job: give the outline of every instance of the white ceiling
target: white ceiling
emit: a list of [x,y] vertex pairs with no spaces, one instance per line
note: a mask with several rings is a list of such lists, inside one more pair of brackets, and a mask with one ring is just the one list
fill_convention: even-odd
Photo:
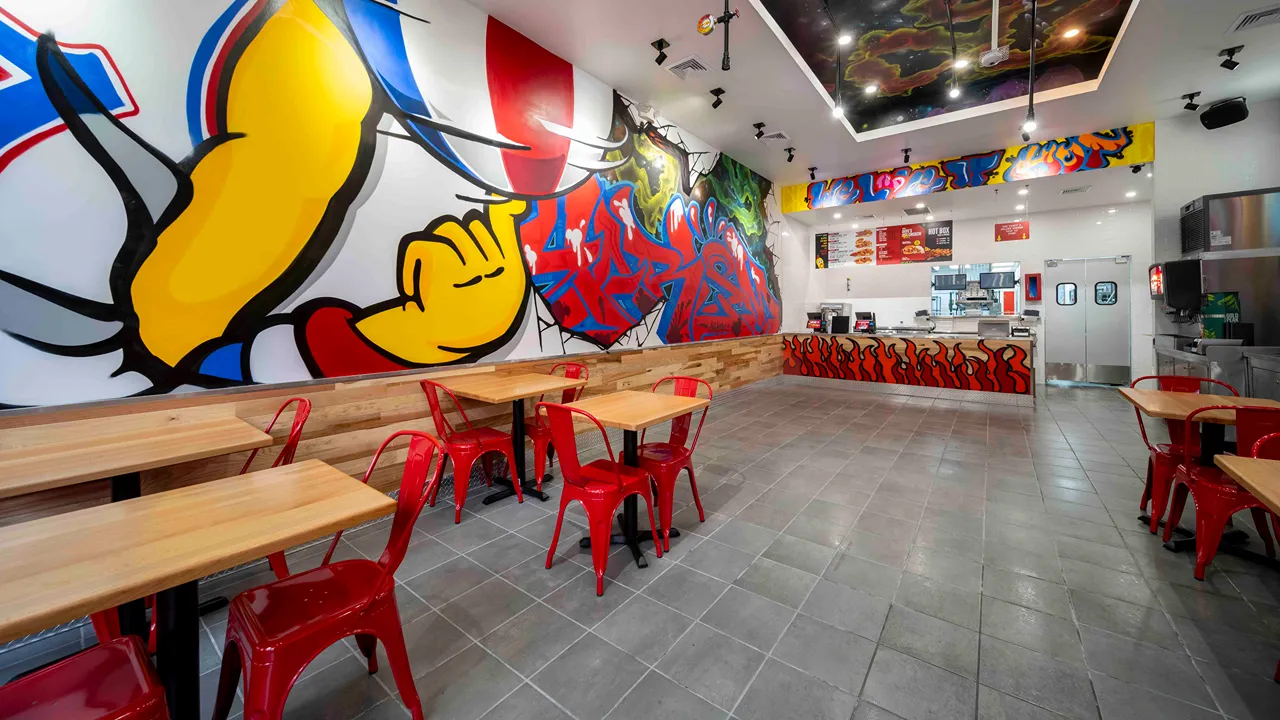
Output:
[[[1123,210],[1125,205],[1151,201],[1154,179],[1146,177],[1148,172],[1159,172],[1154,166],[1148,166],[1136,175],[1127,167],[1104,169],[1069,175],[1039,178],[1016,184],[1006,184],[938,193],[925,196],[879,201],[838,208],[813,210],[789,214],[788,220],[797,220],[816,231],[849,230],[854,222],[865,228],[913,223],[924,220],[924,216],[907,216],[904,211],[922,201],[938,221],[992,217],[1001,220],[1017,220],[1031,213],[1072,209],[1090,208],[1100,222],[1107,221],[1111,207]],[[1089,192],[1062,196],[1062,190],[1088,186]],[[1017,194],[1023,188],[1029,192],[1025,195]],[[1135,192],[1134,198],[1127,197],[1128,192]],[[1025,208],[1020,211],[1015,208],[1020,204]],[[856,219],[868,215],[873,219]]]
[[[815,88],[804,71],[750,3],[741,4],[741,18],[731,24],[732,71],[719,71],[724,28],[705,38],[695,31],[699,16],[723,10],[718,0],[469,0],[476,5],[635,100],[654,105],[660,114],[781,185],[808,182],[807,166],[818,166],[818,179],[893,167],[902,162],[901,147],[913,147],[913,162],[947,158],[1020,144],[1020,125],[1025,112],[1021,107],[916,130],[905,124],[900,134],[859,142],[830,115],[830,99]],[[1141,0],[1096,92],[1037,103],[1038,138],[1047,139],[1153,120],[1183,112],[1181,94],[1202,90],[1201,104],[1241,94],[1256,102],[1280,96],[1280,24],[1229,35],[1225,33],[1239,14],[1271,4],[1274,0]],[[683,82],[655,64],[651,42],[661,36],[670,42],[668,64],[695,52],[714,70]],[[768,131],[783,130],[793,138],[797,158],[789,165],[781,149],[768,147],[753,138],[755,122],[766,122]],[[1221,48],[1244,44],[1240,68],[1232,73],[1219,67]],[[712,111],[708,91],[716,86],[726,89],[724,106]]]

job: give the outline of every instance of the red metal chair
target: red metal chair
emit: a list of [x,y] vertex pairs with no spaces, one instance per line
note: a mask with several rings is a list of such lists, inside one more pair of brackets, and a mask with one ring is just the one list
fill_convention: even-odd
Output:
[[[502,453],[506,457],[509,470],[514,473],[515,464],[512,435],[492,428],[474,428],[455,395],[445,386],[429,380],[422,380],[421,386],[429,402],[432,417],[439,437],[443,440],[446,454],[452,460],[454,468],[455,523],[459,522],[465,501],[473,464],[477,458],[481,458],[487,479],[492,485],[492,470],[486,455],[492,452]],[[466,430],[455,430],[443,413],[437,391],[443,391],[452,401],[466,426]],[[522,490],[519,482],[513,477],[513,484],[518,501],[523,502]],[[436,486],[429,500],[430,505],[434,507],[439,487]]]
[[[562,404],[538,403],[534,415],[539,416],[545,411],[555,447],[559,448],[563,481],[560,506],[555,529],[546,560],[546,568],[551,569],[566,509],[572,500],[580,501],[587,515],[591,542],[593,566],[597,579],[597,596],[604,594],[603,578],[607,569],[614,515],[620,503],[629,495],[639,494],[646,502],[657,557],[663,557],[653,513],[652,478],[646,470],[625,465],[617,460],[603,426],[588,412]],[[574,415],[580,415],[588,419],[600,430],[610,459],[599,459],[585,465],[580,464],[576,442]]]
[[[550,428],[539,422],[540,418],[536,414],[525,421],[526,435],[534,444],[534,466],[537,488],[541,492],[547,465],[554,462],[554,454],[548,454],[549,448],[553,447]],[[548,373],[553,376],[562,368],[564,378],[589,380],[589,370],[585,365],[569,362],[563,362],[556,365]],[[567,404],[577,401],[585,390],[585,386],[562,391],[561,404]],[[538,398],[538,403],[542,403],[545,395]]]
[[[1181,517],[1187,496],[1191,495],[1196,511],[1196,560],[1194,575],[1197,580],[1203,580],[1206,568],[1216,555],[1226,524],[1235,513],[1249,509],[1268,556],[1275,557],[1275,550],[1267,521],[1270,511],[1258,499],[1216,467],[1207,467],[1195,463],[1190,445],[1184,447],[1184,462],[1176,468],[1169,516],[1162,538],[1167,542]],[[1214,410],[1234,410],[1236,414],[1237,448],[1245,448],[1246,456],[1280,459],[1280,444],[1264,442],[1265,436],[1280,433],[1280,408],[1221,406],[1200,408],[1187,416],[1187,424],[1192,423],[1196,416]],[[1269,452],[1265,455],[1256,454],[1265,449]],[[1276,525],[1277,534],[1280,534],[1280,525]]]
[[[286,401],[278,410],[266,430],[269,435],[280,417],[291,404],[297,403],[289,434],[277,457],[270,467],[274,468],[291,464],[294,459],[304,426],[311,410],[311,401],[305,398],[295,397]],[[118,613],[114,610],[92,614],[90,620],[100,643],[121,637]],[[286,578],[289,573],[284,552],[279,552],[268,556],[269,565],[278,579]],[[156,650],[156,613],[153,595],[146,598],[147,607],[151,610],[150,630],[148,640],[148,651],[154,654]],[[260,450],[256,447],[251,452],[239,474],[245,474]]]
[[[663,550],[670,550],[670,530],[676,481],[682,470],[687,470],[692,493],[701,521],[705,521],[705,514],[701,504],[694,473],[692,456],[709,408],[703,408],[693,439],[689,441],[693,412],[671,420],[671,433],[668,441],[645,443],[643,431],[641,437],[641,444],[638,450],[640,466],[649,472],[655,479],[657,487],[657,498],[663,537]],[[712,398],[712,389],[709,383],[697,378],[682,376],[671,376],[659,379],[650,390],[656,393],[664,384],[672,383],[674,396],[696,397],[700,386],[705,387],[708,400]]]
[[[1188,444],[1198,453],[1198,430],[1179,420],[1166,420],[1170,443],[1152,445],[1146,433],[1142,412],[1134,407],[1142,437],[1149,450],[1150,456],[1147,471],[1146,483],[1139,508],[1145,512],[1150,501],[1149,529],[1152,534],[1157,533],[1160,521],[1164,518],[1176,468]],[[1204,382],[1223,386],[1238,398],[1239,394],[1233,386],[1217,380],[1180,376],[1144,376],[1133,381],[1129,387],[1136,388],[1139,383],[1150,380],[1156,380],[1160,390],[1170,392],[1199,393]]]
[[0,717],[12,720],[169,720],[163,687],[148,659],[140,638],[129,636],[108,641],[85,650],[57,663],[0,687]]
[[[394,593],[394,574],[402,561],[411,538],[412,529],[432,489],[440,483],[444,462],[444,444],[435,437],[421,431],[401,430],[386,439],[375,454],[363,479],[367,483],[384,449],[400,436],[411,437],[388,545],[377,562],[360,559],[329,563],[342,533],[336,535],[320,567],[240,593],[231,603],[221,672],[213,715],[214,720],[226,720],[243,667],[245,671],[244,716],[255,720],[279,719],[291,688],[305,667],[324,649],[346,637],[354,635],[371,674],[377,671],[376,647],[379,639],[384,643],[397,688],[415,720],[424,718],[410,668]],[[434,455],[437,464],[429,484],[426,478]]]

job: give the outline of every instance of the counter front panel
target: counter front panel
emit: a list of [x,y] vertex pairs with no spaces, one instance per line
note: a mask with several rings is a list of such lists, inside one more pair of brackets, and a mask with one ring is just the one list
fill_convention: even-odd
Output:
[[872,335],[795,334],[783,336],[784,352],[783,374],[825,378],[966,390],[1033,395],[1032,340],[1008,338],[967,338],[907,337]]

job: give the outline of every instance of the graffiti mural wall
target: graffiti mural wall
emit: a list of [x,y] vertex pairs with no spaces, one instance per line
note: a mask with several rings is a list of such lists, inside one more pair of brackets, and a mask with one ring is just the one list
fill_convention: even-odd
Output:
[[817,335],[792,335],[784,337],[784,374],[824,378],[965,390],[1022,394],[1031,394],[1034,388],[1030,352],[1031,341],[994,339],[974,340],[955,340],[890,338]]
[[790,186],[783,189],[782,210],[788,213],[936,193],[1150,162],[1154,160],[1154,123],[1146,123],[986,152],[949,159]]
[[775,333],[782,315],[770,230],[779,206],[770,181],[639,108],[598,81],[462,0],[115,0],[87,3],[0,0],[0,273],[0,406],[46,405],[163,392],[363,374],[440,365]]

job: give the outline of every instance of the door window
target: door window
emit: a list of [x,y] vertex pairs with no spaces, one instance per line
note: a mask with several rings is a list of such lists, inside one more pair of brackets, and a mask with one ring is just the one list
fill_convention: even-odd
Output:
[[1095,302],[1097,305],[1108,306],[1117,304],[1118,298],[1118,287],[1116,282],[1100,282],[1095,284]]
[[1071,306],[1077,304],[1077,285],[1074,283],[1061,283],[1056,286],[1056,300],[1058,305],[1065,306]]

